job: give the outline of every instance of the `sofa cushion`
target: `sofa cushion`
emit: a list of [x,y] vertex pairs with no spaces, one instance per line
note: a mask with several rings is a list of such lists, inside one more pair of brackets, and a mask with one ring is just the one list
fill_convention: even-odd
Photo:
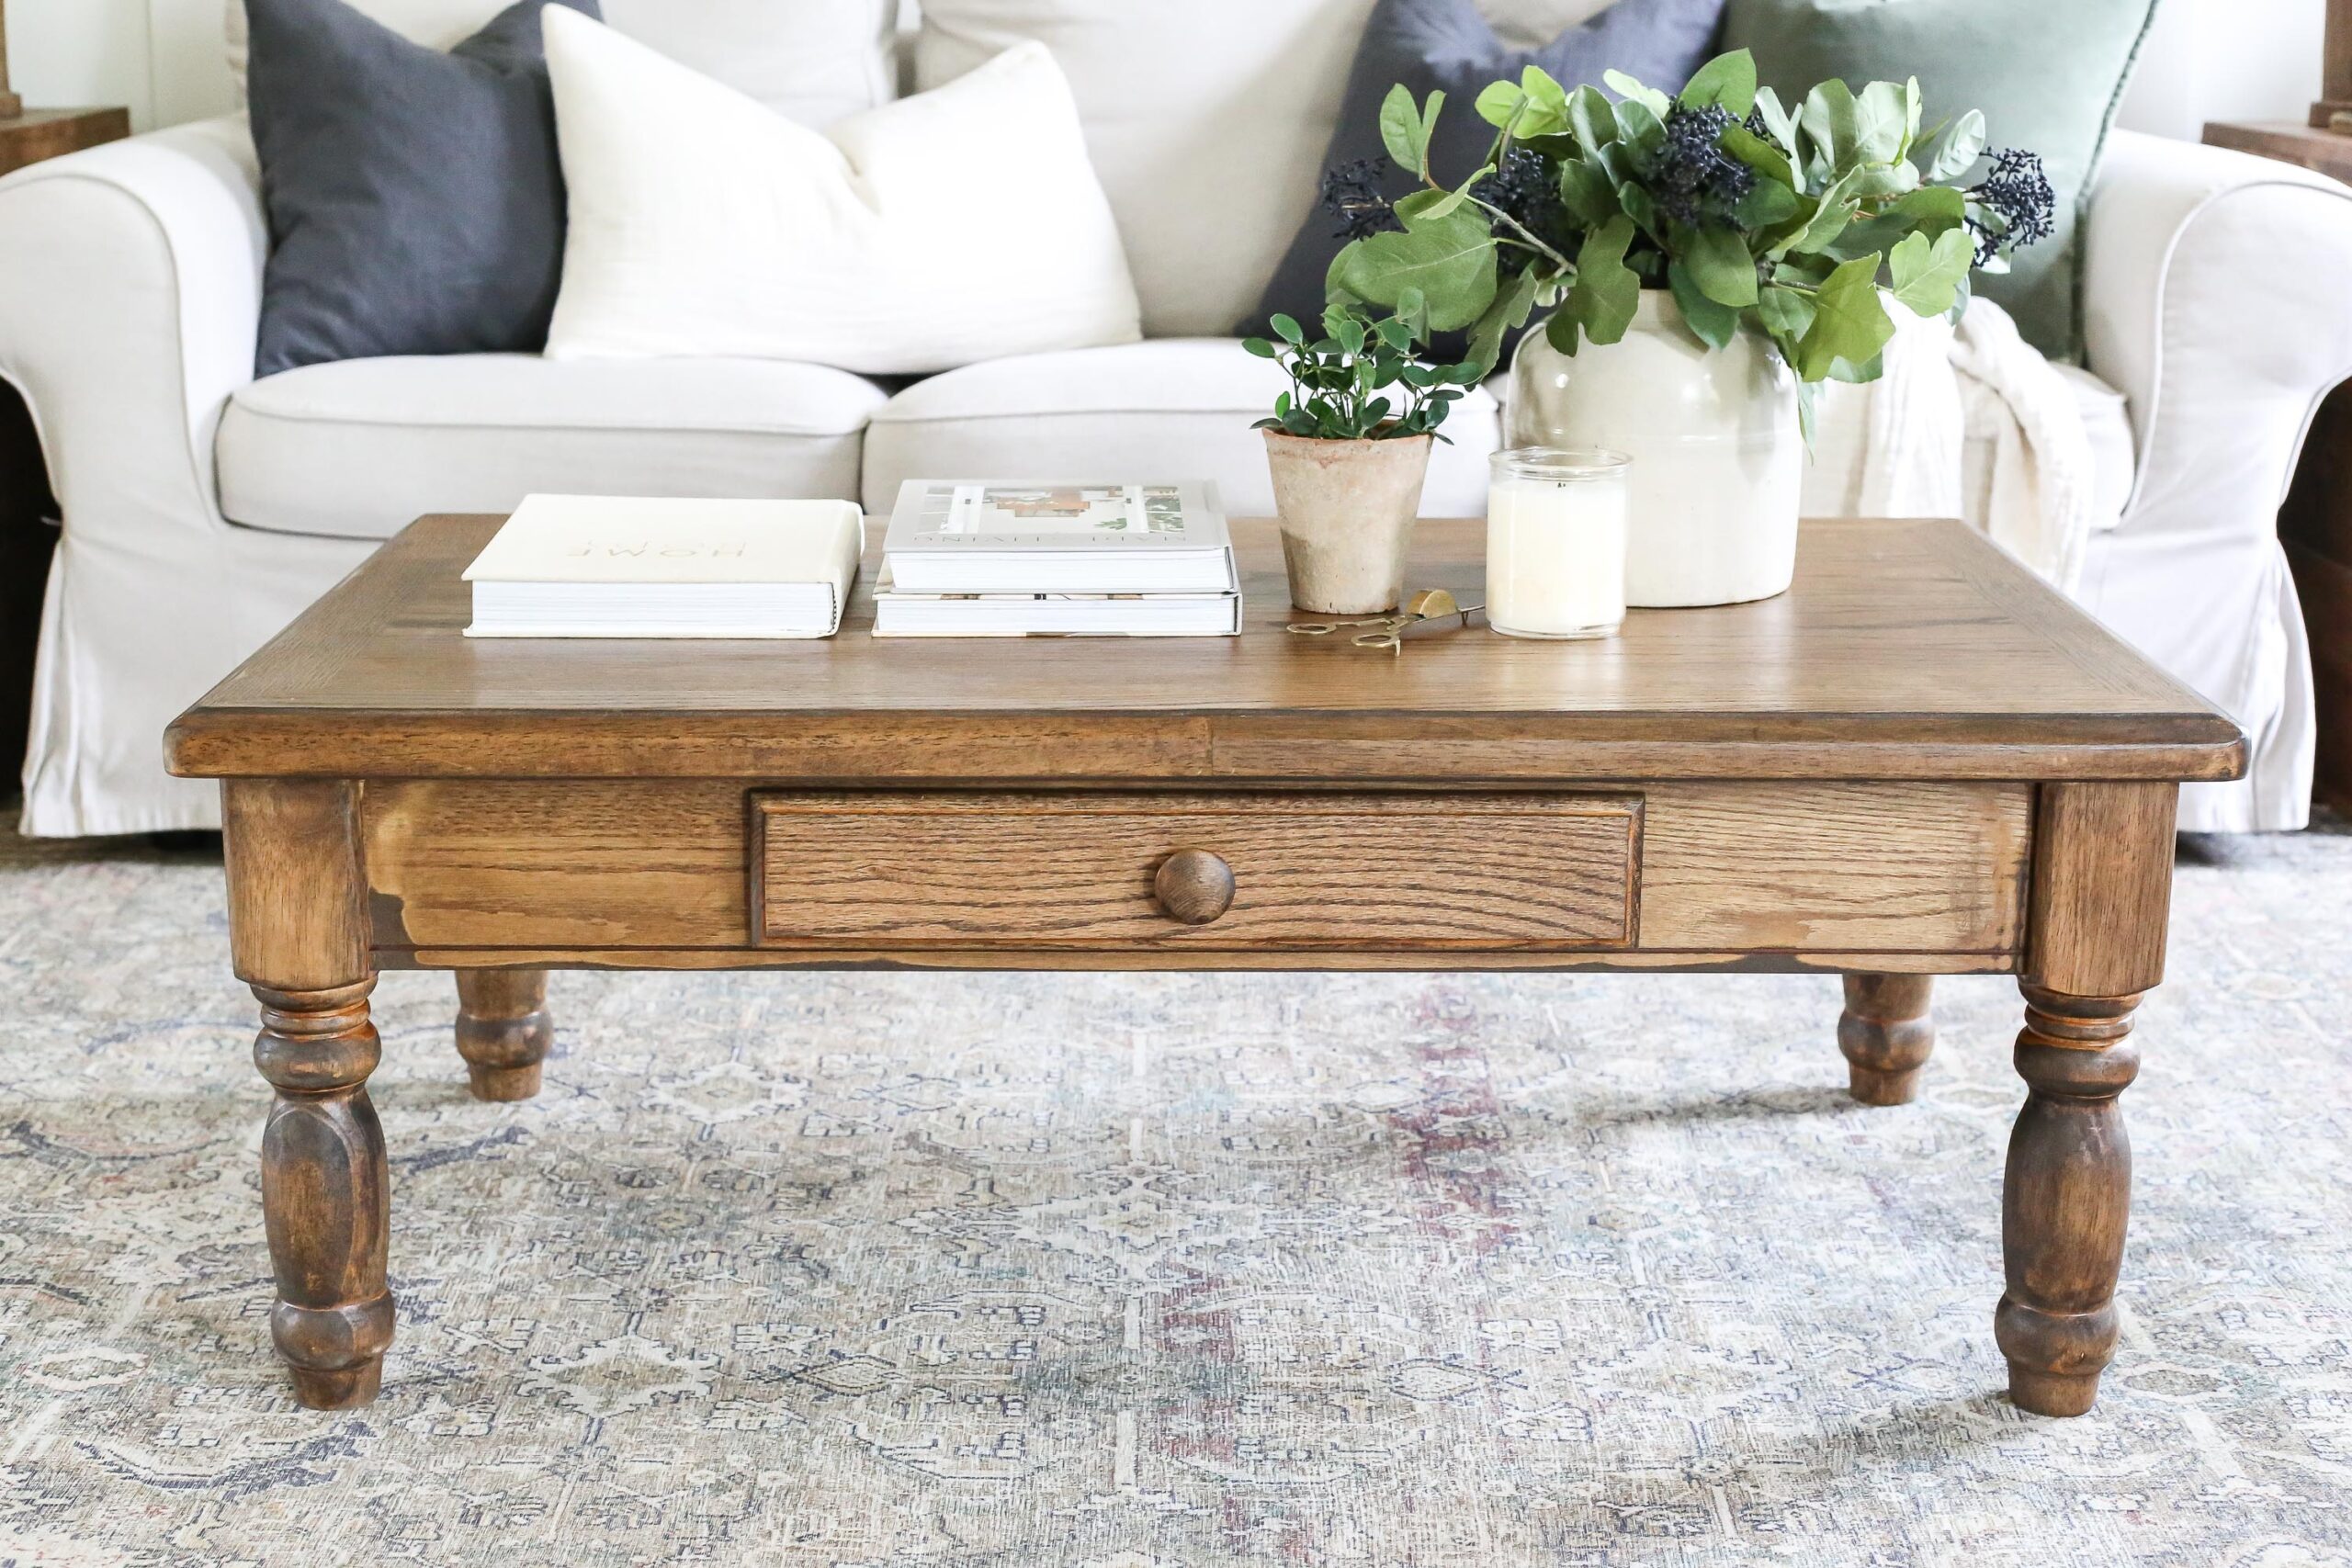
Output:
[[835,369],[786,362],[698,358],[627,363],[565,363],[514,355],[363,359],[302,368],[252,383],[233,394],[215,446],[223,514],[246,526],[298,534],[382,539],[427,512],[505,512],[532,491],[680,496],[856,499],[862,429],[887,395],[871,381]]
[[1068,84],[1043,44],[1023,42],[954,82],[812,130],[573,10],[546,9],[547,51],[571,214],[561,288],[546,351],[560,359],[729,354],[820,363],[867,373],[928,373],[1003,355],[1132,341],[1138,336],[1136,299],[1116,225],[1091,166]]
[[536,351],[543,347],[560,276],[567,211],[541,36],[542,15],[570,6],[594,15],[596,0],[518,0],[447,54],[411,41],[339,0],[248,0],[254,39],[252,121],[272,239],[265,276],[255,373],[264,376],[310,364],[394,355]]
[[1322,154],[1331,134],[1348,70],[1373,0],[924,0],[915,57],[917,85],[927,90],[966,73],[1023,39],[1037,39],[1052,49],[1073,89],[1093,162],[1117,218],[1142,306],[1144,332],[1151,338],[1229,333],[1253,306],[1317,197]]
[[1980,276],[1977,290],[2007,309],[2026,339],[2052,358],[2074,359],[2081,354],[2079,220],[2086,210],[2099,159],[2140,45],[2155,14],[2154,0],[1729,0],[1724,47],[1751,49],[1761,78],[1793,107],[1817,84],[1837,77],[1852,84],[1917,77],[1930,124],[1956,118],[1973,108],[1985,115],[1993,149],[2019,148],[2041,155],[2056,196],[2053,234],[2016,253],[2010,273]]
[[[801,123],[819,126],[897,96],[896,0],[606,0],[602,12],[616,29],[706,74],[709,74]],[[473,33],[510,0],[352,0],[356,7],[413,40],[444,50]],[[230,66],[242,92],[246,67],[247,23],[243,0],[227,0],[226,28]]]
[[[1288,383],[1274,364],[1250,355],[1229,339],[1169,339],[991,361],[932,377],[903,390],[875,414],[865,442],[864,494],[868,510],[888,512],[906,479],[1017,479],[1148,475],[1214,480],[1231,515],[1272,515],[1273,503],[1262,436],[1251,425]],[[1498,404],[1479,388],[1459,401],[1443,430],[1453,444],[1436,443],[1421,504],[1424,515],[1482,515],[1486,505],[1487,457],[1499,439]]]

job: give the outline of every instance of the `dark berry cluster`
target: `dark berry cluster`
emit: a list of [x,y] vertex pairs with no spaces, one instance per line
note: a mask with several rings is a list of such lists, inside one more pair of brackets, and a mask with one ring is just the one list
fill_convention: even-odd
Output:
[[1755,172],[1723,151],[1719,140],[1735,120],[1721,106],[1692,108],[1677,106],[1665,119],[1667,138],[1651,168],[1649,183],[1659,210],[1671,219],[1695,227],[1713,220],[1728,222],[1731,211],[1754,186]]
[[1322,178],[1320,207],[1342,226],[1333,231],[1333,237],[1353,241],[1402,227],[1384,189],[1390,165],[1385,158],[1360,159],[1327,169]]
[[[1479,187],[1478,196],[1534,235],[1555,245],[1566,245],[1574,228],[1560,193],[1558,168],[1551,160],[1526,147],[1514,145],[1507,149],[1498,168]],[[1509,272],[1532,260],[1534,253],[1521,246],[1505,246],[1498,254],[1498,264]]]
[[1971,219],[1970,225],[1976,240],[1978,265],[1990,262],[2002,248],[2030,245],[2053,234],[2056,196],[2039,155],[2022,150],[2009,149],[1994,153],[1993,167],[1983,181],[1967,194],[1998,223]]

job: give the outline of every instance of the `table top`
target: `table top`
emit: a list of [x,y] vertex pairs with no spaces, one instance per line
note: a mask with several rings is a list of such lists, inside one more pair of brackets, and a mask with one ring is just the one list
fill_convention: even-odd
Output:
[[[1293,634],[1275,525],[1261,519],[1233,524],[1248,607],[1240,637],[1200,639],[905,639],[871,637],[878,525],[839,636],[816,641],[469,640],[469,593],[459,574],[497,528],[497,516],[433,516],[410,526],[175,722],[166,745],[173,772],[187,776],[480,777],[740,777],[833,783],[1051,779],[1151,781],[1693,778],[2218,779],[2242,772],[2245,743],[2234,722],[2159,671],[1995,547],[1954,521],[1826,520],[1804,525],[1795,587],[1776,600],[1710,609],[1634,612],[1617,638],[1571,643],[1513,640],[1484,629],[1416,632],[1400,656]],[[1434,520],[1418,528],[1407,582],[1478,603],[1483,581],[1484,525]]]

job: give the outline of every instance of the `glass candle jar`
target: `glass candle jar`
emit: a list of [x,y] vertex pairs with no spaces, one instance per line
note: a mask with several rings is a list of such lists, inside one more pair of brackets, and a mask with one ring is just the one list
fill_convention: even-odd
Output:
[[1561,639],[1600,637],[1616,632],[1626,613],[1625,571],[1630,458],[1605,449],[1563,449],[1531,447],[1498,452],[1491,460],[1487,568],[1487,615],[1494,630],[1512,637]]

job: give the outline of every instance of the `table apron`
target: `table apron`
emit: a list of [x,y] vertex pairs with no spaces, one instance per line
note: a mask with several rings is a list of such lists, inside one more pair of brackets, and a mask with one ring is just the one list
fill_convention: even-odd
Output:
[[[379,967],[1224,969],[1862,969],[1926,973],[2007,972],[2020,966],[2037,788],[1998,782],[1624,781],[1573,790],[1112,791],[808,791],[725,780],[365,780],[359,789],[368,942]],[[1195,929],[1161,917],[1147,902],[1156,832],[1166,846],[1222,850],[1233,862],[1242,892],[1225,919]],[[845,829],[808,908],[762,885],[825,853],[836,804]],[[761,863],[763,800],[792,802],[792,840]],[[974,879],[1001,878],[1012,916],[962,908]],[[921,830],[895,858],[872,826],[901,820]],[[1099,821],[1106,877],[1086,880]],[[884,917],[863,919],[862,875]]]

